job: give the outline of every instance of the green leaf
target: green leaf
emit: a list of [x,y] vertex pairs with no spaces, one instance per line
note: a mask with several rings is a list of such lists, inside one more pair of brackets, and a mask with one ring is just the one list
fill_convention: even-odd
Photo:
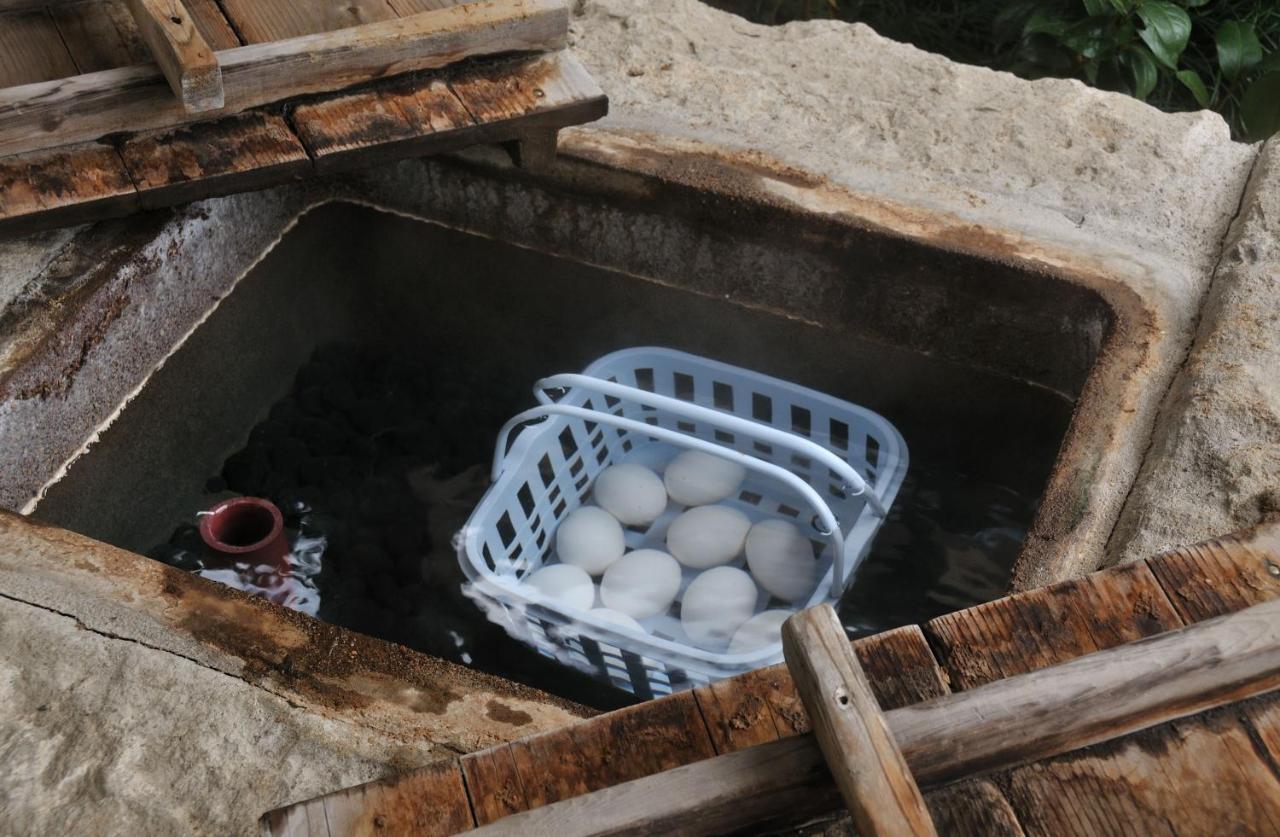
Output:
[[1023,31],[1023,35],[1044,34],[1060,38],[1066,34],[1072,23],[1060,11],[1042,8],[1035,11],[1026,22]]
[[1099,16],[1106,13],[1111,0],[1082,0],[1087,12],[1090,16]]
[[1218,59],[1224,76],[1230,80],[1234,80],[1244,71],[1258,64],[1263,59],[1263,51],[1252,24],[1237,20],[1230,20],[1223,23],[1217,31],[1216,40]]
[[1189,8],[1197,8],[1201,6],[1206,5],[1211,0],[1184,0],[1183,6],[1184,5]]
[[1175,73],[1175,77],[1190,90],[1198,105],[1202,108],[1209,108],[1211,104],[1210,94],[1196,71],[1189,69]]
[[1241,115],[1245,128],[1246,138],[1254,141],[1266,139],[1280,130],[1280,72],[1271,72],[1255,80],[1244,93],[1241,102]]
[[1144,24],[1144,28],[1138,34],[1148,46],[1157,60],[1170,69],[1176,70],[1179,57],[1187,45],[1191,30],[1191,21],[1186,11],[1168,0],[1143,0],[1137,9],[1137,14]]
[[1157,84],[1158,76],[1158,69],[1150,54],[1144,47],[1135,46],[1123,54],[1121,59],[1131,72],[1134,85],[1134,96],[1145,101]]
[[1131,6],[1131,0],[1110,0],[1111,5],[1115,8],[1116,11],[1123,15],[1129,13]]
[[992,26],[993,36],[996,44],[1011,44],[1017,41],[1023,36],[1025,27],[1039,4],[1038,0],[1029,0],[1025,2],[1015,3],[1004,7],[993,19]]

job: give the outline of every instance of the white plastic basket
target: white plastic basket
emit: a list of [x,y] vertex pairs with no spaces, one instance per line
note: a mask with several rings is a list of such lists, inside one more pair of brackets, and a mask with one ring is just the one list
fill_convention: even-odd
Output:
[[[466,593],[512,636],[540,651],[647,699],[782,661],[781,642],[744,654],[719,653],[697,647],[683,633],[676,604],[670,612],[641,621],[645,634],[568,608],[520,581],[554,559],[554,531],[565,515],[587,502],[598,472],[617,462],[640,462],[661,473],[668,461],[683,449],[701,449],[742,463],[748,474],[736,497],[725,500],[755,521],[768,517],[790,519],[811,534],[823,578],[808,601],[783,604],[762,591],[755,609],[798,609],[837,599],[869,547],[897,493],[909,462],[905,442],[894,426],[874,412],[794,384],[679,351],[647,347],[617,351],[594,362],[582,375],[559,375],[539,381],[534,390],[541,405],[513,417],[499,435],[490,486],[458,539],[459,560],[470,581]],[[624,527],[628,549],[664,548],[667,527],[683,509],[672,506],[649,527]],[[680,594],[698,572],[686,568]]]

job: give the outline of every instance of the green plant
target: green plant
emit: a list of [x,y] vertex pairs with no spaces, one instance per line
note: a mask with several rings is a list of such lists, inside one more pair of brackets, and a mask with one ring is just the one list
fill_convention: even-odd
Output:
[[1242,138],[1263,139],[1280,129],[1280,7],[1272,2],[1228,0],[1028,0],[1010,5],[992,21],[996,44],[1009,47],[1008,68],[1022,76],[1078,76],[1102,88],[1122,91],[1169,109],[1212,108],[1223,114]]

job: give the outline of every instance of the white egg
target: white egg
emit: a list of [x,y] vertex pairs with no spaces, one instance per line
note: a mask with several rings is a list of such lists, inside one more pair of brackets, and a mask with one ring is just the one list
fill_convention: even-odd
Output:
[[570,513],[560,524],[556,532],[556,550],[561,562],[579,567],[591,575],[598,575],[622,556],[625,550],[624,532],[618,521],[605,510],[594,506],[583,506]]
[[751,617],[737,629],[729,645],[728,654],[738,654],[759,650],[781,641],[781,626],[793,613],[792,611],[776,609],[762,612]]
[[710,650],[723,650],[738,628],[752,616],[757,599],[757,588],[750,576],[744,571],[733,567],[717,567],[699,574],[686,590],[681,603],[681,621],[685,632],[694,643]]
[[642,625],[629,615],[607,608],[595,608],[589,611],[589,615],[596,617],[598,620],[634,630],[644,634],[646,632]]
[[668,554],[657,550],[645,549],[631,552],[624,556],[606,570],[601,582],[601,601],[606,607],[639,619],[666,612],[678,594],[682,578],[682,571],[678,562]]
[[553,564],[537,570],[525,579],[525,583],[561,604],[574,609],[585,611],[591,609],[595,599],[595,586],[585,571],[578,567],[566,564]]
[[667,504],[667,494],[661,478],[653,471],[645,466],[633,463],[623,463],[608,467],[598,475],[592,489],[595,502],[624,525],[648,525],[663,513]]
[[674,502],[687,506],[700,506],[718,502],[735,494],[744,479],[746,471],[744,466],[724,458],[700,451],[690,450],[677,455],[667,466],[663,478],[667,493]]
[[812,593],[818,581],[818,563],[815,559],[812,544],[797,526],[785,520],[771,519],[761,521],[752,526],[746,537],[745,548],[748,567],[757,582],[767,591],[782,600],[792,602],[804,599]]
[[703,569],[728,563],[741,553],[751,523],[745,514],[734,508],[722,505],[699,506],[688,510],[674,520],[668,529],[666,543],[671,554],[684,565],[696,569]]

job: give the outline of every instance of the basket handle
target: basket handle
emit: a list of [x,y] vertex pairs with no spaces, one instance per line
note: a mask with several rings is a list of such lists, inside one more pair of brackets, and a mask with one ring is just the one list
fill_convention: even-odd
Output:
[[844,588],[845,546],[844,535],[831,509],[811,485],[785,468],[744,453],[676,431],[586,408],[557,404],[547,404],[521,412],[508,421],[499,432],[492,475],[496,481],[508,459],[507,445],[510,435],[518,425],[552,415],[563,415],[619,428],[680,446],[705,452],[737,463],[749,469],[761,472],[785,483],[807,501],[827,531],[821,533],[828,537],[833,547],[833,592],[838,593]]
[[581,374],[563,373],[539,380],[534,387],[535,398],[544,405],[555,403],[547,393],[548,389],[579,387],[611,396],[662,409],[667,412],[706,422],[725,430],[754,437],[762,441],[793,449],[824,465],[839,476],[853,496],[866,495],[868,503],[878,516],[885,517],[886,511],[879,497],[851,465],[822,446],[801,436],[766,425],[760,422],[645,390]]

